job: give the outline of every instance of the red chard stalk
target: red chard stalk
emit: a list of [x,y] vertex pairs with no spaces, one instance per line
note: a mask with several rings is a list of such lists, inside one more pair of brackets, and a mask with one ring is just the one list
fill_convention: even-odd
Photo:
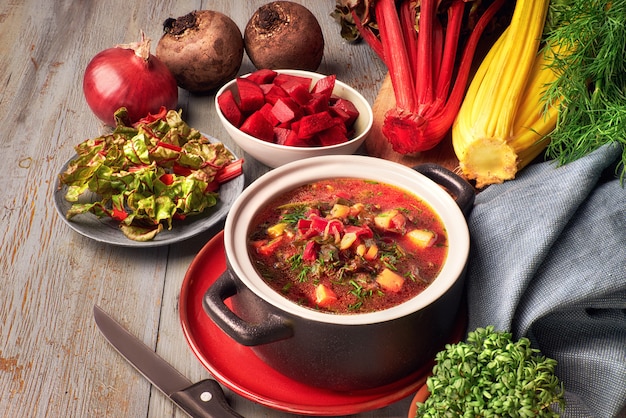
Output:
[[[394,150],[402,155],[431,150],[445,137],[452,125],[462,102],[469,77],[473,57],[482,33],[504,3],[504,0],[495,0],[478,19],[468,38],[458,63],[457,56],[466,4],[472,1],[456,0],[445,2],[439,0],[340,0],[337,6],[349,11],[359,34],[385,63],[388,69],[397,105],[385,114],[382,131]],[[447,8],[445,23],[439,20],[438,9],[444,3]]]

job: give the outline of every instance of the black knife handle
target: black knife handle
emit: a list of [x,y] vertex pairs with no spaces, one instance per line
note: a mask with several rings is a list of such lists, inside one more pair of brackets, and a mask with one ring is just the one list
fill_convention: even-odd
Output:
[[211,379],[207,379],[198,382],[180,391],[173,393],[170,397],[173,401],[193,418],[230,418],[235,417],[244,418],[231,408],[228,403],[221,387],[217,381]]

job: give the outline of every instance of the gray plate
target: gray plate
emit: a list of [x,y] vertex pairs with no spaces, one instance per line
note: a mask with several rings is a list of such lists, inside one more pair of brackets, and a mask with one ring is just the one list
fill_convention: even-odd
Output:
[[[233,203],[243,190],[244,186],[244,174],[220,186],[218,201],[216,205],[205,210],[201,215],[191,216],[184,220],[173,220],[171,231],[165,227],[153,240],[142,242],[131,240],[125,236],[119,228],[119,223],[109,218],[99,218],[90,213],[78,215],[69,220],[65,217],[72,204],[64,198],[67,191],[67,185],[57,188],[54,193],[54,201],[56,209],[64,222],[75,231],[98,242],[127,247],[154,247],[167,245],[188,239],[207,230],[224,219]],[[94,201],[97,196],[86,193],[79,199],[85,202]],[[70,162],[77,157],[74,156],[64,164],[61,172],[65,171]],[[205,134],[214,143],[216,139]]]

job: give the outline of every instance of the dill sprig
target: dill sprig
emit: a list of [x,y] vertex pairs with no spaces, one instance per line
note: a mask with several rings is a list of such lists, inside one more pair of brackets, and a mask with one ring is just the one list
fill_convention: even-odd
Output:
[[560,99],[558,121],[547,150],[547,155],[563,164],[579,159],[605,144],[616,142],[624,145],[621,164],[616,168],[622,181],[626,173],[626,47],[626,0],[553,0],[551,4],[544,34],[546,43],[558,49],[552,68],[556,70],[560,77],[546,89],[546,103],[555,103]]

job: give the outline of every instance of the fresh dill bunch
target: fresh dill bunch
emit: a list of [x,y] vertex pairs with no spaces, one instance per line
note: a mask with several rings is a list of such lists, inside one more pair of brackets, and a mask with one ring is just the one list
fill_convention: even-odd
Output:
[[560,416],[550,408],[557,404],[563,410],[565,406],[563,385],[554,373],[556,361],[540,355],[539,350],[532,348],[528,339],[524,337],[514,343],[510,332],[494,331],[493,325],[468,333],[467,341],[448,345],[436,355],[433,375],[426,380],[430,395],[424,403],[418,403],[417,417],[435,418],[440,417],[555,417]]
[[563,164],[579,159],[605,144],[616,142],[624,145],[622,159],[617,169],[622,182],[626,173],[626,47],[626,0],[552,0],[544,32],[545,41],[557,52],[551,66],[560,75],[556,81],[547,86],[545,97],[546,104],[560,102],[557,126],[551,135],[551,140],[546,154]]

